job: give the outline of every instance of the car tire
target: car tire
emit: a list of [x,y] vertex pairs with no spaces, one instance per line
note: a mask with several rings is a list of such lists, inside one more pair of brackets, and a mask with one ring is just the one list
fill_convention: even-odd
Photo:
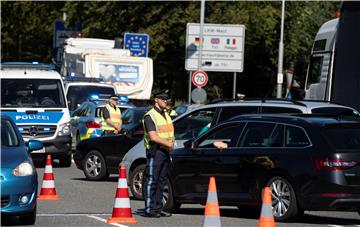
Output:
[[72,162],[72,156],[71,154],[67,156],[66,157],[59,160],[60,162],[60,166],[63,167],[70,167]]
[[92,150],[88,152],[83,160],[83,171],[87,179],[91,181],[97,181],[106,179],[109,175],[107,171],[107,166],[102,154],[96,150]]
[[180,207],[181,207],[181,203],[176,202],[174,198],[172,185],[171,184],[169,179],[167,177],[166,184],[164,187],[163,200],[163,210],[166,212],[173,213],[177,212]]
[[36,212],[37,214],[36,209],[37,211],[36,205],[34,209],[34,210],[27,214],[26,214],[19,216],[19,220],[21,224],[26,225],[33,225],[35,223],[36,219]]
[[298,209],[296,197],[294,190],[290,182],[283,177],[279,176],[274,176],[269,180],[267,185],[269,186],[272,194],[272,201],[273,211],[274,217],[276,221],[285,221],[295,217],[298,215]]
[[130,173],[129,182],[129,184],[132,195],[137,199],[143,200],[141,199],[145,198],[143,196],[143,188],[145,177],[145,169],[146,165],[144,164],[142,164],[138,166]]

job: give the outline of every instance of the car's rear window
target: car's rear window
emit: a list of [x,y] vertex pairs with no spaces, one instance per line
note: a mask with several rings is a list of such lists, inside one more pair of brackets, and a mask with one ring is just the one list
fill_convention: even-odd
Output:
[[346,127],[329,127],[323,128],[323,133],[327,139],[329,143],[335,147],[335,149],[359,149],[360,151],[360,126],[358,127],[352,127],[354,128]]
[[10,122],[9,120],[1,119],[1,126],[0,124],[1,130],[1,146],[13,147],[19,145],[19,141],[16,133],[14,128]]

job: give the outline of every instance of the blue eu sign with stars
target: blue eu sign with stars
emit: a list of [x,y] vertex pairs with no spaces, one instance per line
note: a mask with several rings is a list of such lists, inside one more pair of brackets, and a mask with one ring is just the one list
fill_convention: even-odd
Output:
[[125,33],[124,38],[124,49],[129,49],[130,51],[131,56],[140,57],[147,57],[148,55],[148,44],[149,38],[147,34],[126,33]]

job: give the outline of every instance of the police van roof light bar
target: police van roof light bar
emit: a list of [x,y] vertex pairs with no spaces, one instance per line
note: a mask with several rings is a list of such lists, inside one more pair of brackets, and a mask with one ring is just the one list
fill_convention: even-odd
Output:
[[51,64],[47,64],[35,62],[30,63],[28,62],[4,62],[2,63],[1,64],[1,70],[6,69],[32,69],[45,70],[49,71],[50,70],[55,70],[55,65]]

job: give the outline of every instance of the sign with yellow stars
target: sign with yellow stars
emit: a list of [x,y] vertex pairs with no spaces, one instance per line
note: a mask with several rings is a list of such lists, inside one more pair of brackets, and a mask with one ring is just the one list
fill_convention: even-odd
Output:
[[125,32],[124,39],[124,49],[129,49],[130,51],[131,56],[140,57],[148,57],[148,45],[149,39],[148,34],[147,34],[126,33]]

